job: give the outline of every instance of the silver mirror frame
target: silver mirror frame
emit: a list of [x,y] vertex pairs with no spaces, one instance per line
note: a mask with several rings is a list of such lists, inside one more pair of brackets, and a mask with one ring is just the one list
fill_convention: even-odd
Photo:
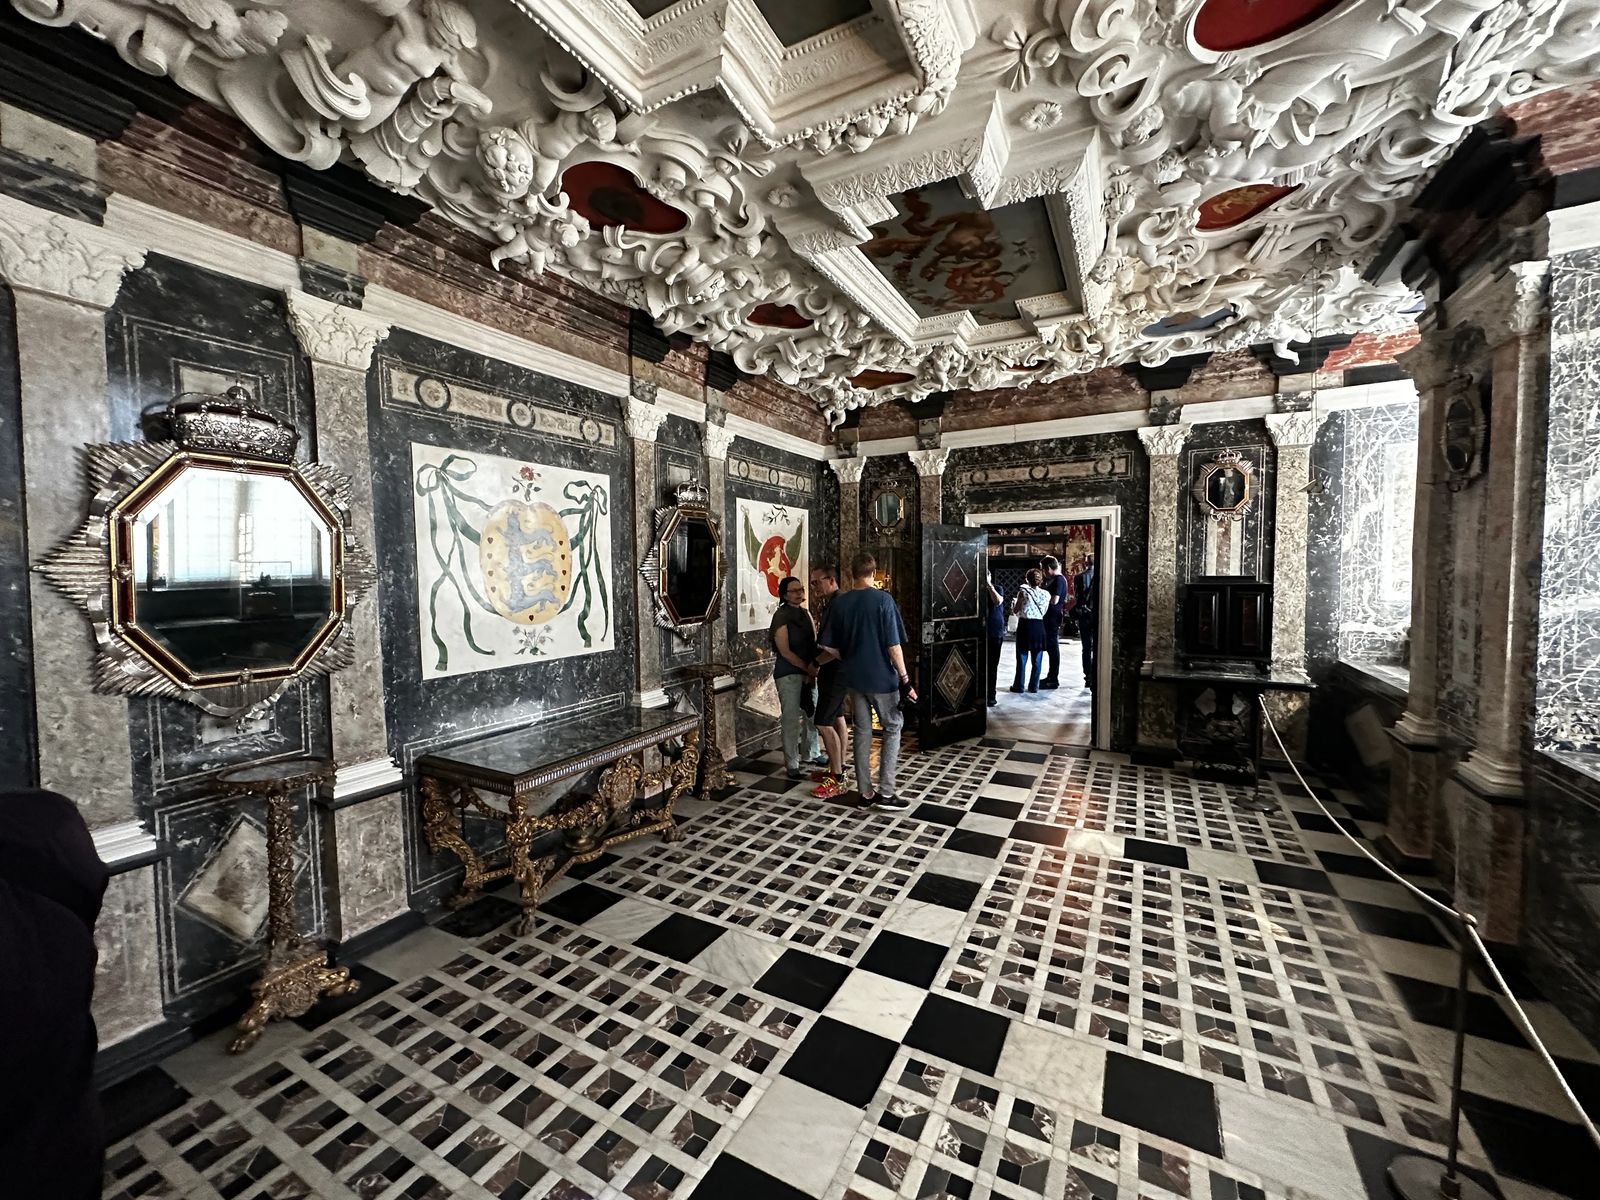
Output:
[[[718,520],[709,511],[709,492],[704,485],[691,482],[677,486],[674,504],[656,508],[654,515],[654,526],[649,549],[638,569],[650,591],[657,625],[688,637],[687,631],[700,628],[719,617],[718,605],[722,596],[726,572],[726,558]],[[679,622],[667,601],[663,548],[665,541],[677,519],[684,516],[701,518],[709,525],[716,547],[716,576],[704,619]]]
[[[325,675],[352,664],[356,653],[349,620],[358,601],[377,582],[373,556],[350,532],[350,480],[347,474],[329,465],[292,462],[296,433],[277,419],[241,406],[233,396],[206,398],[182,411],[169,409],[169,426],[175,440],[90,445],[83,452],[90,498],[87,516],[79,528],[32,568],[86,614],[97,644],[93,690],[105,694],[166,697],[187,702],[216,717],[230,719],[271,698],[301,677]],[[171,460],[199,454],[245,474],[257,466],[292,472],[340,520],[339,553],[333,574],[343,587],[343,605],[335,628],[301,666],[259,680],[245,669],[236,683],[192,687],[167,671],[141,650],[114,615],[113,590],[120,583],[114,562],[113,523],[122,503]]]
[[[1207,515],[1221,523],[1242,521],[1248,513],[1255,500],[1255,483],[1252,464],[1237,450],[1222,450],[1210,462],[1203,464],[1192,485],[1192,495]],[[1236,471],[1244,478],[1244,494],[1236,505],[1225,507],[1217,506],[1210,500],[1209,485],[1213,476],[1224,471]]]

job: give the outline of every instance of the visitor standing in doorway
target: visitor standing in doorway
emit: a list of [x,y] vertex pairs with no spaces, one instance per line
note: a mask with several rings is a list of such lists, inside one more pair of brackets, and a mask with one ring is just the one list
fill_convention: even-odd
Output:
[[[811,794],[815,798],[831,799],[844,794],[844,760],[847,732],[844,714],[847,693],[839,662],[836,658],[820,663],[817,678],[817,696],[814,717],[815,727],[827,759],[827,765]],[[812,568],[809,576],[812,596],[819,605],[818,622],[824,626],[833,601],[841,592],[837,569],[830,564]]]
[[1048,672],[1040,684],[1044,689],[1058,689],[1061,653],[1059,641],[1063,622],[1066,614],[1069,591],[1068,580],[1062,575],[1060,561],[1053,556],[1046,556],[1043,561],[1044,578],[1043,585],[1051,597],[1044,618],[1045,653],[1048,660]]
[[1045,628],[1045,617],[1049,604],[1049,592],[1043,588],[1043,572],[1036,567],[1028,571],[1025,582],[1019,589],[1011,604],[1019,619],[1016,634],[1016,672],[1011,691],[1017,693],[1024,692],[1023,682],[1025,665],[1032,665],[1027,692],[1038,693],[1042,661],[1046,647]]
[[1095,688],[1098,626],[1097,580],[1094,558],[1091,554],[1085,558],[1085,566],[1074,582],[1075,607],[1074,612],[1077,619],[1082,648],[1082,663],[1086,688],[1091,690]]
[[1003,592],[995,585],[991,571],[986,576],[987,605],[986,620],[986,629],[988,656],[987,685],[986,701],[988,706],[997,705],[997,686],[999,661],[1003,648],[1007,619]]
[[780,603],[769,625],[769,640],[775,653],[773,674],[780,705],[780,722],[786,769],[789,780],[802,778],[802,760],[815,763],[820,757],[815,729],[805,709],[816,674],[817,644],[812,616],[805,606],[805,585],[795,577],[786,577],[779,584]]
[[[905,664],[903,648],[906,637],[903,621],[891,595],[873,586],[877,563],[870,554],[857,554],[851,562],[852,590],[840,594],[831,602],[819,639],[822,661],[838,657],[844,684],[853,695],[854,755],[858,788],[864,805],[888,811],[903,811],[910,805],[895,795],[895,777],[904,718],[900,703],[917,699]],[[878,779],[874,790],[870,762],[873,714],[883,731]]]

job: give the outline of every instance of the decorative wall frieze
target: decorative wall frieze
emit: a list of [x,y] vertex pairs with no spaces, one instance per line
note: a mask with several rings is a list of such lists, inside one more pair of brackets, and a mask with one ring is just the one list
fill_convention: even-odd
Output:
[[1189,424],[1170,424],[1161,426],[1146,426],[1138,429],[1138,435],[1150,457],[1171,457],[1179,455],[1192,430]]
[[1297,411],[1266,414],[1263,419],[1273,442],[1280,450],[1299,447],[1308,447],[1315,443],[1317,429],[1327,414],[1307,409]]
[[718,424],[708,421],[702,427],[702,441],[707,459],[725,461],[732,443],[736,435],[735,431],[724,424]]
[[867,460],[863,458],[840,458],[828,460],[828,464],[842,484],[859,485]]
[[306,355],[314,361],[362,372],[369,368],[375,348],[390,332],[391,325],[362,311],[321,299],[303,291],[291,289],[284,292],[291,325]]
[[908,456],[920,476],[937,478],[943,475],[947,465],[950,453],[949,448],[936,448],[917,450],[908,452]]
[[144,264],[145,250],[120,235],[43,210],[8,196],[0,195],[0,275],[14,290],[34,292],[97,308],[107,308],[114,302],[125,273]]

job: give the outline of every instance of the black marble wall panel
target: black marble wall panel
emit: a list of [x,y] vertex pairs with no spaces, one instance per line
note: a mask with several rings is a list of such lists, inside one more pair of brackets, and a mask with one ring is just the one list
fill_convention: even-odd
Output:
[[[129,738],[135,794],[154,834],[173,851],[157,870],[158,928],[164,999],[170,1017],[189,1022],[234,1004],[258,965],[265,928],[264,808],[259,802],[215,795],[211,783],[219,772],[240,764],[293,755],[329,753],[326,680],[301,682],[241,720],[223,721],[171,700],[140,698],[129,702]],[[140,415],[185,391],[219,392],[234,384],[247,389],[255,405],[285,418],[301,431],[300,458],[314,458],[315,428],[309,369],[287,320],[282,294],[153,254],[143,268],[127,276],[106,321],[110,423],[117,440],[140,440]],[[320,876],[320,818],[313,815],[299,825],[301,926],[314,935],[326,927]]]
[[969,513],[1119,505],[1122,531],[1118,540],[1115,594],[1112,598],[1112,748],[1131,751],[1136,740],[1138,672],[1143,658],[1146,613],[1149,469],[1145,453],[1135,432],[1121,432],[952,451],[944,477],[943,512],[945,524],[961,524]]
[[818,484],[819,463],[742,437],[734,438],[727,460],[725,535],[729,549],[729,583],[723,599],[723,618],[727,623],[729,658],[737,682],[735,732],[741,754],[775,743],[778,728],[776,692],[771,680],[773,654],[765,630],[740,633],[737,620],[737,499],[777,503],[808,511],[808,555],[817,555]]
[[1529,794],[1531,860],[1528,867],[1525,924],[1530,965],[1538,983],[1590,1040],[1600,1042],[1600,776],[1580,758],[1535,753]]
[[814,504],[811,545],[812,562],[819,565],[827,564],[841,570],[846,568],[839,562],[840,548],[840,485],[837,475],[824,461],[816,464],[817,498]]
[[[1326,485],[1326,492],[1308,497],[1307,625],[1306,640],[1308,670],[1314,679],[1323,680],[1339,656],[1340,605],[1344,584],[1343,528],[1345,519],[1344,499],[1348,486],[1344,471],[1345,443],[1348,435],[1350,411],[1329,413],[1318,430],[1312,453],[1312,470]],[[1315,724],[1318,695],[1312,694],[1313,720]]]
[[[1180,461],[1180,493],[1178,499],[1177,579],[1180,583],[1211,573],[1251,576],[1260,579],[1271,579],[1273,513],[1275,501],[1275,451],[1262,420],[1197,424],[1185,444]],[[1207,542],[1229,533],[1203,510],[1191,491],[1204,468],[1220,451],[1237,451],[1250,468],[1253,499],[1239,524],[1236,552],[1230,552],[1226,570],[1207,570]]]
[[28,787],[37,785],[38,769],[33,682],[29,569],[30,553],[25,525],[24,484],[22,471],[19,372],[14,301],[10,289],[0,284],[0,597],[4,598],[6,618],[0,629],[0,779],[5,787]]
[[[613,397],[397,329],[382,345],[369,377],[369,435],[373,465],[378,584],[390,749],[409,777],[421,754],[530,723],[622,706],[631,695],[635,674],[637,558],[633,525],[632,453]],[[418,593],[412,443],[442,447],[606,476],[609,490],[611,577],[608,582],[613,649],[559,658],[529,658],[512,665],[423,679],[423,630]],[[433,855],[422,835],[415,802],[407,805],[407,881],[414,900],[432,902],[451,885],[459,870],[452,855]],[[415,380],[415,389],[397,397],[394,382],[399,376]],[[469,836],[494,836],[468,823]],[[537,430],[567,428],[572,435]]]

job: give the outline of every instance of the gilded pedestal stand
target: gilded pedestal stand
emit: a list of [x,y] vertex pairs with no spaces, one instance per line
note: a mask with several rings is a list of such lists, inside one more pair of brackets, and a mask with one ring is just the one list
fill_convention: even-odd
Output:
[[326,759],[296,758],[243,767],[225,773],[217,779],[218,789],[226,794],[260,796],[267,802],[269,938],[261,975],[251,986],[254,1003],[237,1024],[238,1033],[227,1048],[237,1054],[251,1047],[270,1020],[303,1016],[323,994],[340,995],[356,991],[360,983],[349,978],[349,968],[329,966],[326,949],[304,941],[295,924],[293,838],[290,795],[334,775],[334,764]]
[[719,743],[717,724],[715,679],[731,674],[731,668],[725,664],[701,664],[686,669],[685,674],[700,680],[702,687],[702,710],[704,730],[701,758],[703,773],[699,797],[703,800],[709,799],[714,790],[733,786],[735,782],[728,770]]

